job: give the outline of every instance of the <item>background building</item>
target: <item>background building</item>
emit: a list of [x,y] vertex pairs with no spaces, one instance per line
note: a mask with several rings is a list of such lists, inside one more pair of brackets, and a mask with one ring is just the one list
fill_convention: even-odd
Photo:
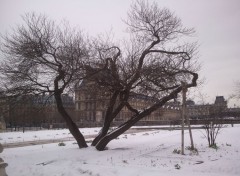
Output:
[[190,118],[191,119],[201,119],[212,118],[216,116],[221,117],[225,114],[223,113],[226,112],[228,108],[227,106],[227,102],[224,98],[223,96],[216,96],[216,98],[214,104],[196,105],[192,100],[188,100],[187,103],[187,111]]
[[[52,124],[60,124],[65,123],[58,111],[54,96],[44,95],[29,95],[25,96],[18,97],[13,101],[12,102],[10,98],[3,103],[8,107],[7,115],[4,116],[5,121],[8,128],[31,127],[40,127],[42,126],[47,127]],[[75,117],[74,110],[74,104],[73,97],[70,96],[66,94],[62,94],[63,105],[67,111],[71,116]]]
[[[54,127],[52,128],[66,127],[65,122],[58,111],[54,96],[45,95],[31,95],[19,97],[13,101],[1,94],[0,101],[1,124],[5,125],[9,128],[30,127],[43,127],[47,128]],[[80,127],[85,127],[98,126],[102,125],[103,120],[105,116],[110,97],[110,92],[101,90],[92,82],[88,83],[83,81],[75,90],[75,103],[73,98],[67,94],[62,95],[63,104],[66,110],[73,119],[78,125]],[[240,117],[240,112],[239,108],[227,108],[227,102],[223,96],[217,96],[215,102],[212,104],[200,105],[196,105],[194,101],[190,100],[187,101],[187,113],[192,120],[198,120],[212,118],[233,118]],[[181,120],[181,107],[180,102],[174,101],[167,103],[162,107],[152,113],[137,123],[139,125],[179,124]],[[131,93],[129,100],[130,105],[138,110],[143,110],[151,105],[156,99],[141,94]],[[112,125],[118,125],[125,121],[127,121],[134,114],[125,107],[124,107],[115,119]]]
[[[82,81],[80,85],[75,89],[75,104],[76,116],[77,122],[86,123],[92,122],[96,122],[98,123],[102,122],[106,113],[108,103],[111,95],[107,92],[98,89],[94,83],[95,82],[90,82]],[[163,121],[176,120],[180,119],[180,115],[179,104],[175,102],[170,102],[172,103],[167,103],[164,107],[160,108],[154,112],[150,115],[140,121]],[[146,96],[140,94],[132,93],[129,98],[129,102],[131,106],[138,110],[143,110],[152,104],[156,100],[152,97]],[[125,107],[120,111],[114,122],[122,122],[127,120],[134,114]]]

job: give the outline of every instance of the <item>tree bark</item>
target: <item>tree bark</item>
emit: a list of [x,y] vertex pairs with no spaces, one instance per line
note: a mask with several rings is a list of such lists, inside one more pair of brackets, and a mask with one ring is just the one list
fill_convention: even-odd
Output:
[[139,121],[140,117],[141,116],[137,116],[137,117],[130,120],[126,122],[119,127],[103,137],[96,145],[96,149],[100,151],[103,151],[107,145],[110,141],[116,138],[122,134],[130,128],[137,122]]
[[119,93],[119,91],[115,91],[112,96],[110,100],[108,108],[104,119],[104,123],[103,126],[97,136],[93,141],[91,145],[94,146],[107,134],[112,122],[117,115],[121,110],[124,105],[123,106],[123,102],[120,103],[116,108],[115,110],[114,107],[116,104]]
[[82,134],[79,130],[76,124],[77,123],[74,123],[70,116],[68,114],[63,106],[61,95],[60,93],[55,93],[54,95],[56,100],[57,106],[58,111],[64,119],[71,133],[76,140],[78,144],[79,148],[84,148],[88,147],[88,146],[83,135]]
[[91,145],[94,146],[106,135],[110,127],[111,123],[113,119],[113,117],[111,117],[113,110],[115,104],[119,93],[120,92],[116,91],[111,98],[109,104],[109,106],[108,106],[106,114],[104,118],[104,122],[103,126],[97,136],[93,141]]
[[108,123],[104,124],[104,125],[98,134],[97,137],[96,136],[91,145],[93,146],[97,146],[95,145],[107,134],[110,127],[110,123]]

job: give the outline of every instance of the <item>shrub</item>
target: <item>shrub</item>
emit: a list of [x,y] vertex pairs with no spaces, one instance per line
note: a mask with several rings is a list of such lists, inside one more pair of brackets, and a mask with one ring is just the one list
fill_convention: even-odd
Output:
[[61,142],[57,145],[60,146],[65,146],[67,145],[63,142]]
[[175,169],[179,169],[178,170],[182,167],[178,164],[175,164]]
[[173,151],[174,154],[180,154],[181,152],[181,150],[175,149]]

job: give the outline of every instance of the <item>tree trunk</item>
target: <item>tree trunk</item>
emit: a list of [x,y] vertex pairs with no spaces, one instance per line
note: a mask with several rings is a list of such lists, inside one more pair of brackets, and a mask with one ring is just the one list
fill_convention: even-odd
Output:
[[104,124],[104,125],[98,134],[97,137],[96,136],[91,145],[93,146],[97,146],[96,145],[107,133],[109,129],[110,125],[110,123],[108,123]]
[[107,134],[111,124],[114,119],[121,110],[123,108],[123,104],[122,103],[118,105],[118,106],[114,111],[114,107],[116,103],[118,95],[119,95],[119,91],[115,91],[112,96],[110,100],[109,105],[107,109],[107,111],[104,119],[104,123],[102,128],[95,139],[93,141],[91,145],[93,146],[97,146],[95,145]]
[[97,146],[96,145],[105,135],[107,135],[109,129],[112,122],[117,115],[120,111],[122,107],[120,104],[119,106],[115,111],[110,114],[107,113],[105,118],[103,127],[102,128],[95,139],[93,141],[91,145],[93,146]]
[[148,109],[147,109],[140,113],[133,116],[132,117],[132,118],[121,125],[116,129],[111,132],[102,138],[96,145],[96,149],[100,151],[103,151],[108,143],[112,140],[116,138],[122,134],[130,128],[140,120],[150,114],[157,109],[161,107],[167,102],[172,99],[176,97],[177,95],[182,89],[180,86],[179,88],[178,88],[167,96],[162,98],[161,101],[158,102]]
[[97,150],[102,151],[103,151],[108,143],[112,140],[116,138],[125,132],[129,129],[140,120],[144,117],[152,113],[151,112],[157,107],[146,110],[139,114],[134,115],[131,119],[127,121],[111,132],[103,137],[97,144],[96,147]]
[[130,128],[138,121],[139,121],[138,118],[134,118],[136,119],[130,120],[128,121],[123,124],[119,127],[103,137],[96,145],[96,149],[100,151],[103,151],[107,145],[110,141],[116,138],[122,134]]
[[79,130],[77,126],[73,121],[66,111],[64,107],[63,106],[62,100],[61,98],[61,94],[59,93],[55,93],[54,95],[56,100],[57,106],[58,111],[64,119],[69,129],[69,130],[73,136],[76,140],[78,144],[79,148],[85,148],[89,146],[87,145],[84,137],[80,131]]

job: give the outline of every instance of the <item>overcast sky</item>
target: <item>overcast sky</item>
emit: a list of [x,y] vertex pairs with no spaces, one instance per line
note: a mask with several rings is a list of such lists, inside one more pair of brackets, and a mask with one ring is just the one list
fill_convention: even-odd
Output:
[[[154,0],[162,7],[166,7],[175,12],[176,15],[182,19],[184,26],[189,27],[194,27],[197,32],[193,39],[198,41],[200,45],[199,52],[199,60],[202,64],[202,68],[199,74],[205,81],[204,85],[201,89],[204,94],[207,94],[209,103],[213,103],[216,96],[224,95],[226,99],[235,91],[234,82],[240,79],[240,0],[201,0],[197,1],[191,0]],[[8,31],[17,24],[21,23],[21,15],[27,12],[34,12],[43,13],[55,20],[67,19],[72,26],[77,26],[92,35],[108,32],[111,28],[117,38],[121,38],[124,32],[125,26],[122,20],[126,17],[126,13],[129,8],[132,1],[128,0],[0,0],[0,33],[2,34]],[[228,105],[232,106],[236,104],[240,106],[238,102],[231,100]]]

